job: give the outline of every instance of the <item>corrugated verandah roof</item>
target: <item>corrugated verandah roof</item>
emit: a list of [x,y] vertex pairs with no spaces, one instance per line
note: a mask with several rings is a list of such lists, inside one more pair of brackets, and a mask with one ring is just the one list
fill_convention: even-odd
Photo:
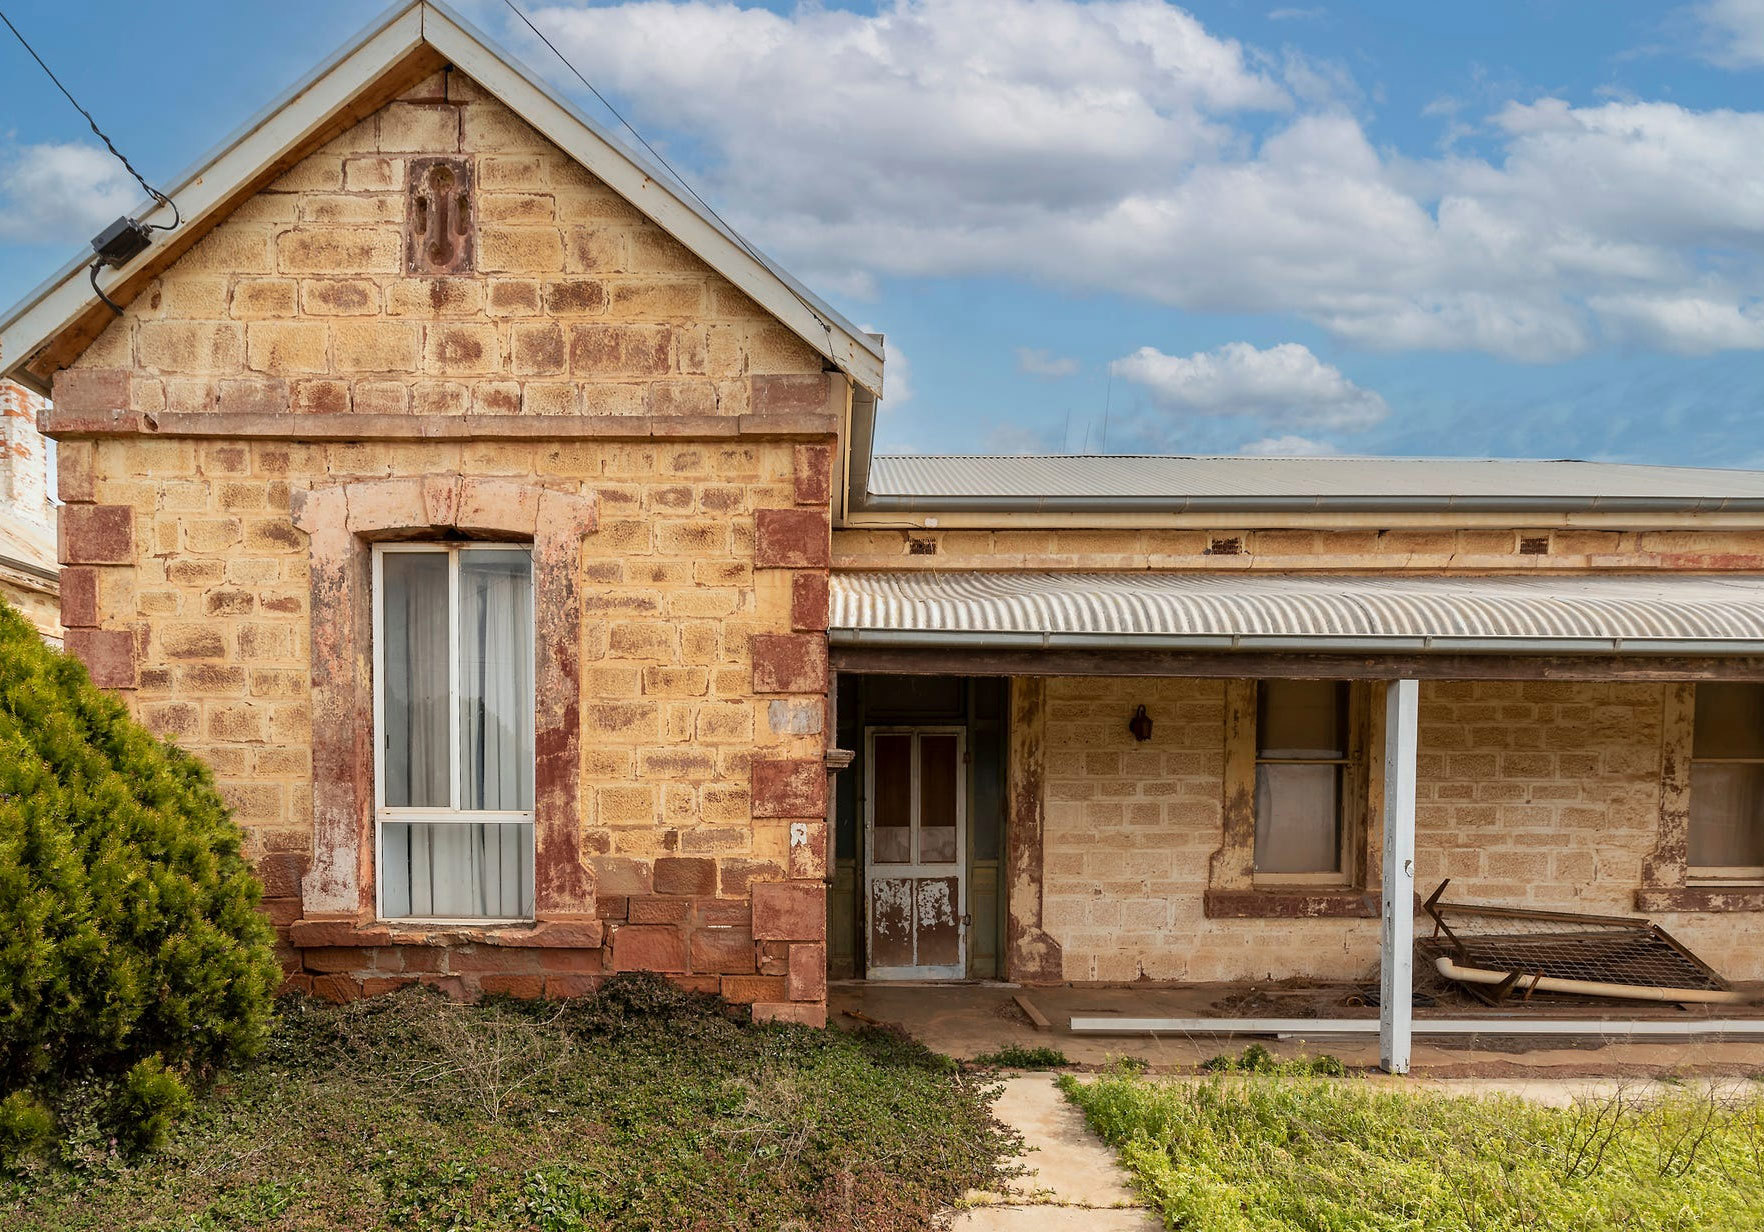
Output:
[[1651,653],[1764,654],[1764,577],[1753,575],[1397,577],[1150,572],[1079,573],[926,570],[834,573],[831,588],[831,636],[837,644],[1223,649]]

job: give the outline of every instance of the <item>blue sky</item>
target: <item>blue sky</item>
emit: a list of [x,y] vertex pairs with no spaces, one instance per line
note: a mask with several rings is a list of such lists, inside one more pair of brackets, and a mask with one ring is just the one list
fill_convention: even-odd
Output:
[[[891,347],[883,449],[942,451],[1274,452],[1589,457],[1679,464],[1764,466],[1764,157],[1764,0],[1657,3],[1199,3],[1180,8],[1147,0],[913,0],[809,6],[523,0],[531,14],[732,222]],[[150,180],[169,180],[367,22],[380,6],[327,0],[275,6],[191,0],[160,6],[8,0],[5,9]],[[139,196],[64,101],[0,29],[0,301],[19,298]],[[567,93],[581,92],[499,2],[473,0],[465,13]]]

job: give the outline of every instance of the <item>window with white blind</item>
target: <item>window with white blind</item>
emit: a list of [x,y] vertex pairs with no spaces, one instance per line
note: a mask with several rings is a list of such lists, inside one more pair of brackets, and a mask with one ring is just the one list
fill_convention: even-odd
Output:
[[527,920],[534,916],[534,643],[532,557],[530,546],[497,543],[413,544],[376,544],[373,557],[377,869],[378,912],[381,918],[444,921]]
[[1764,882],[1764,685],[1745,683],[1701,683],[1696,686],[1691,776],[1688,864],[1690,878],[1702,880]]
[[1351,873],[1346,855],[1351,800],[1355,789],[1350,685],[1342,681],[1264,680],[1257,683],[1256,723],[1254,875],[1258,881],[1328,885],[1345,883]]

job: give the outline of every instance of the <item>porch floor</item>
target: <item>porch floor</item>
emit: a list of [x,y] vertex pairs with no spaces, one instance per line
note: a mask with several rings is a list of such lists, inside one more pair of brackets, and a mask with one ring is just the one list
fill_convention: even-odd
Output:
[[[1328,1053],[1354,1068],[1378,1065],[1378,1038],[1327,1037],[1316,1040],[1206,1036],[1178,1037],[1075,1035],[1066,1028],[1071,1016],[1174,1017],[1377,1017],[1376,1008],[1340,1009],[1351,986],[1255,986],[1220,984],[1018,987],[995,982],[926,984],[838,981],[828,987],[830,1023],[849,1028],[857,1024],[847,1011],[899,1026],[935,1050],[966,1060],[1009,1044],[1058,1047],[1077,1066],[1099,1066],[1122,1056],[1138,1057],[1159,1071],[1183,1071],[1221,1053],[1237,1053],[1256,1041],[1280,1058]],[[1543,1075],[1559,1077],[1647,1075],[1667,1072],[1748,1075],[1764,1072],[1764,1040],[1603,1041],[1592,1037],[1490,1037],[1449,1040],[1416,1038],[1411,1070],[1438,1077]],[[1758,1005],[1717,1011],[1578,999],[1506,1012],[1536,1018],[1673,1021],[1764,1017]],[[1496,1011],[1459,1005],[1416,1010],[1414,1019],[1492,1016]],[[1024,994],[1052,1024],[1039,1030],[1012,998]]]

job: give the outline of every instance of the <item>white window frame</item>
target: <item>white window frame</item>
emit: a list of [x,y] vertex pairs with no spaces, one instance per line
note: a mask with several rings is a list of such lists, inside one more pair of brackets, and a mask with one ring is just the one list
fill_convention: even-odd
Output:
[[[1717,886],[1764,885],[1764,866],[1702,866],[1692,865],[1687,868],[1687,882],[1692,885]],[[1695,708],[1693,703],[1690,764],[1693,780],[1696,765],[1764,765],[1764,757],[1696,757],[1694,753],[1695,745]],[[1687,791],[1688,813],[1687,826],[1695,826],[1695,791]],[[1687,854],[1689,836],[1687,832]]]
[[[373,691],[375,920],[395,924],[443,924],[453,926],[491,926],[533,922],[534,916],[494,917],[386,917],[383,902],[384,875],[383,826],[387,824],[450,824],[527,823],[537,883],[535,810],[472,810],[460,808],[462,760],[458,748],[461,665],[461,624],[459,613],[460,554],[482,550],[533,552],[531,542],[472,541],[455,543],[415,541],[374,543],[372,555],[372,657]],[[383,561],[387,554],[420,554],[445,555],[448,559],[449,646],[449,690],[448,723],[450,788],[449,807],[390,807],[385,804],[385,749],[383,637]],[[529,618],[536,625],[536,581],[530,571],[529,580],[535,592],[529,604]],[[529,640],[537,657],[538,645],[535,627]]]
[[1330,679],[1327,683],[1342,687],[1346,696],[1344,738],[1344,756],[1339,758],[1272,758],[1262,756],[1261,704],[1264,687],[1278,680],[1258,679],[1254,681],[1252,735],[1251,797],[1253,810],[1255,798],[1255,781],[1262,765],[1334,765],[1339,767],[1336,807],[1337,869],[1291,872],[1265,872],[1255,870],[1256,854],[1253,833],[1251,854],[1252,884],[1259,888],[1284,888],[1309,887],[1321,890],[1338,890],[1355,885],[1353,858],[1358,840],[1354,832],[1354,811],[1358,803],[1354,779],[1363,751],[1357,757],[1355,682]]

